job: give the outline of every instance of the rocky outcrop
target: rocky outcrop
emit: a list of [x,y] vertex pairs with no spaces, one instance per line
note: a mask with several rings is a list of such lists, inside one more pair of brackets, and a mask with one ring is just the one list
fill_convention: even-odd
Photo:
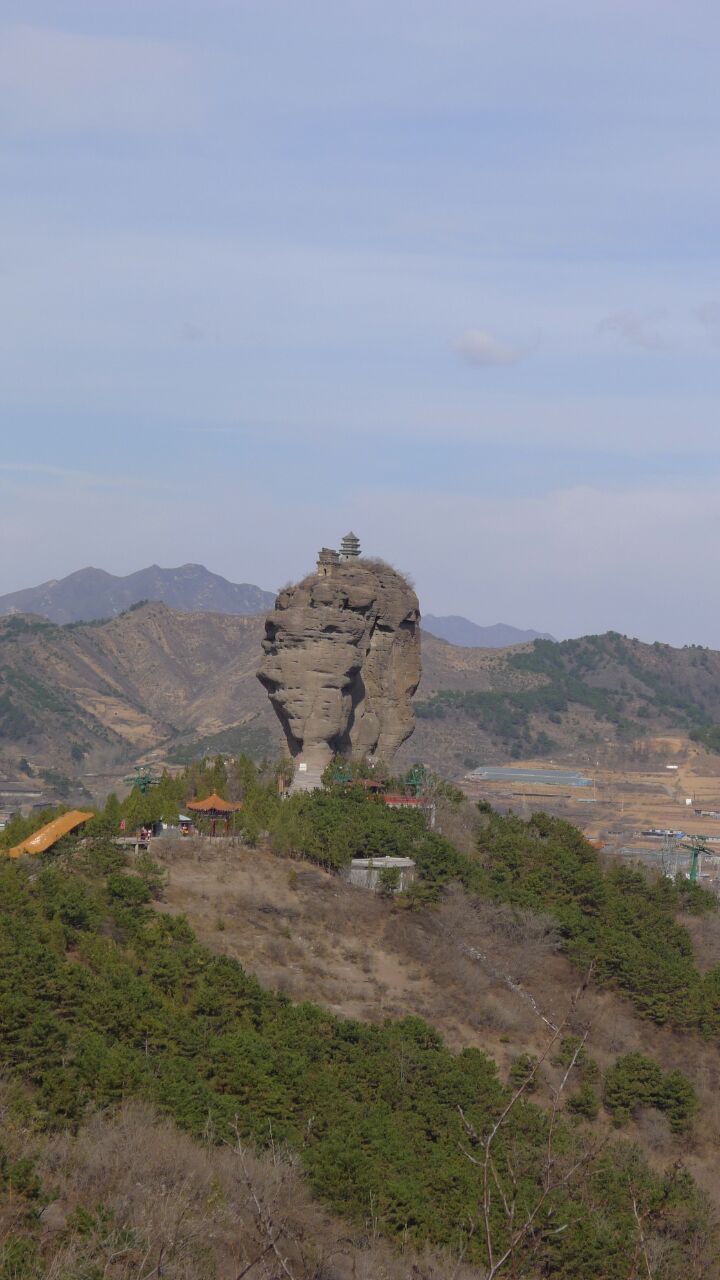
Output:
[[421,677],[419,610],[416,594],[403,576],[383,562],[359,558],[339,559],[337,553],[323,548],[315,573],[278,594],[274,612],[267,617],[262,662],[258,675],[284,728],[290,753],[314,777],[337,753],[347,757],[371,755],[390,762],[396,750],[411,734],[415,724],[411,700]]

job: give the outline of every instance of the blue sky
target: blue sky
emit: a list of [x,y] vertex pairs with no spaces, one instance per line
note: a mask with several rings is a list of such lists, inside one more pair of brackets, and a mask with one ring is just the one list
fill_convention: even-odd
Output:
[[58,4],[4,1],[0,37],[0,593],[94,564],[118,572],[197,560],[230,577],[274,587],[310,568],[317,548],[355,527],[365,547],[412,572],[425,610],[533,626],[562,636],[612,628],[651,639],[720,645],[713,587],[720,561],[718,386],[720,348],[718,6],[650,0],[391,0],[131,0]]

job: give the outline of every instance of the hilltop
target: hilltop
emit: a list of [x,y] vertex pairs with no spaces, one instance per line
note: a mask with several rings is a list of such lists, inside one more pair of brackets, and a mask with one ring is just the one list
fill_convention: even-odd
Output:
[[443,669],[428,667],[415,704],[419,727],[412,744],[419,756],[431,741],[436,759],[444,764],[470,768],[485,758],[514,759],[532,756],[568,759],[580,752],[612,747],[617,755],[632,753],[640,740],[671,730],[684,734],[715,750],[720,740],[716,725],[720,720],[720,653],[694,645],[679,649],[660,643],[648,644],[611,632],[558,643],[543,640],[501,651],[444,649],[436,653]]
[[[162,604],[146,604],[107,622],[59,626],[39,617],[15,616],[0,620],[0,767],[11,776],[24,756],[35,772],[83,779],[91,791],[106,786],[87,775],[120,772],[139,757],[181,761],[204,752],[245,750],[256,758],[283,751],[283,740],[269,701],[257,679],[265,616],[177,612]],[[399,768],[421,759],[448,777],[456,777],[479,762],[542,755],[558,760],[601,748],[632,753],[641,739],[673,730],[715,747],[720,716],[720,652],[646,644],[614,634],[556,643],[541,641],[504,650],[458,647],[424,633],[422,640],[423,677],[415,700],[417,731],[398,753]]]
[[262,616],[178,613],[161,604],[145,604],[105,623],[58,626],[39,618],[20,616],[0,619],[0,749],[5,757],[22,753],[39,769],[48,768],[72,776],[122,765],[167,743],[168,750],[185,736],[213,735],[229,727],[265,729],[256,743],[262,751],[271,749],[270,728],[276,733],[273,716],[255,676],[264,622]]
[[482,626],[460,615],[437,616],[427,613],[423,617],[424,630],[455,645],[467,647],[494,648],[502,648],[531,642],[536,639],[554,640],[554,636],[531,629],[522,629],[504,623]]
[[179,567],[165,569],[154,565],[125,576],[116,576],[101,569],[87,567],[58,580],[51,580],[38,586],[0,596],[0,616],[19,613],[39,615],[60,624],[112,618],[141,601],[160,601],[182,612],[219,612],[231,614],[249,614],[265,612],[273,606],[274,594],[249,583],[235,584],[197,564],[186,564]]

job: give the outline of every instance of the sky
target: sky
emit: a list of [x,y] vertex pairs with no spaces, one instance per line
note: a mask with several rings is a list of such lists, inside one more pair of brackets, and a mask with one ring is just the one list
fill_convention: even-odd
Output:
[[720,646],[715,584],[720,567],[720,156],[720,95],[717,72],[720,7],[708,0],[226,0],[4,0],[0,10],[0,594],[93,565],[118,573],[197,561],[232,579],[273,589],[311,569],[317,550],[353,527],[365,548],[411,574],[426,612],[534,627],[561,637],[613,629],[648,640]]

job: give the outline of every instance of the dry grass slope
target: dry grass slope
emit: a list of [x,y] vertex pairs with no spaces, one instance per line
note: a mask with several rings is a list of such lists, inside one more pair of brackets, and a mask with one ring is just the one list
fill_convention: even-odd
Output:
[[[126,1103],[116,1116],[92,1115],[77,1133],[31,1138],[12,1122],[11,1091],[0,1087],[3,1144],[10,1157],[32,1155],[44,1186],[52,1188],[52,1198],[39,1214],[43,1280],[77,1280],[88,1275],[114,1280],[251,1280],[406,1280],[469,1280],[477,1273],[430,1254],[396,1253],[375,1235],[372,1220],[356,1231],[330,1217],[309,1195],[296,1160],[287,1152],[274,1149],[258,1156],[238,1143],[221,1149],[196,1143],[142,1104]],[[21,1201],[9,1197],[0,1201],[0,1243],[23,1232]]]
[[[256,676],[265,618],[261,615],[181,614],[161,604],[149,604],[103,624],[60,626],[22,617],[0,618],[0,765],[8,769],[22,754],[71,776],[120,766],[148,752],[160,760],[178,734],[198,739],[244,723],[268,731],[279,753],[284,748],[280,727]],[[508,738],[514,714],[451,708],[438,719],[419,719],[414,736],[401,748],[397,763],[404,768],[419,758],[448,777],[457,777],[479,760],[503,759],[524,742],[524,756],[543,734],[554,743],[552,752],[558,759],[581,750],[594,753],[608,741],[616,751],[628,750],[627,725],[646,734],[686,730],[697,708],[712,721],[720,716],[720,654],[691,648],[676,650],[606,635],[549,647],[550,665],[528,645],[499,651],[456,647],[425,633],[422,638],[423,675],[416,701],[423,702],[446,690],[458,695],[478,693],[513,698],[549,687],[553,680],[579,680],[597,695],[599,709],[571,700],[561,713],[539,707],[523,720],[519,739]],[[72,757],[72,746],[86,751],[81,763]],[[601,709],[607,704],[616,718],[607,719]]]
[[[505,1079],[518,1054],[540,1054],[570,1008],[579,974],[562,953],[552,920],[451,892],[436,910],[408,913],[315,867],[235,844],[199,840],[162,844],[162,860],[169,878],[159,910],[185,914],[201,940],[210,948],[236,958],[267,987],[282,989],[295,1001],[312,1000],[343,1016],[376,1021],[415,1013],[437,1027],[451,1047],[477,1046],[493,1055]],[[656,1058],[666,1071],[680,1068],[692,1081],[700,1096],[702,1121],[688,1135],[676,1136],[658,1112],[639,1113],[626,1130],[659,1165],[681,1159],[720,1209],[720,1061],[716,1047],[643,1021],[626,1001],[589,983],[571,1020],[570,1029],[580,1033],[589,1025],[587,1049],[603,1070],[620,1055],[637,1050]],[[702,963],[708,967],[720,951],[720,917],[689,919]],[[547,1060],[540,1074],[537,1100],[549,1104],[563,1072]],[[595,1128],[609,1133],[611,1120],[601,1112]]]

